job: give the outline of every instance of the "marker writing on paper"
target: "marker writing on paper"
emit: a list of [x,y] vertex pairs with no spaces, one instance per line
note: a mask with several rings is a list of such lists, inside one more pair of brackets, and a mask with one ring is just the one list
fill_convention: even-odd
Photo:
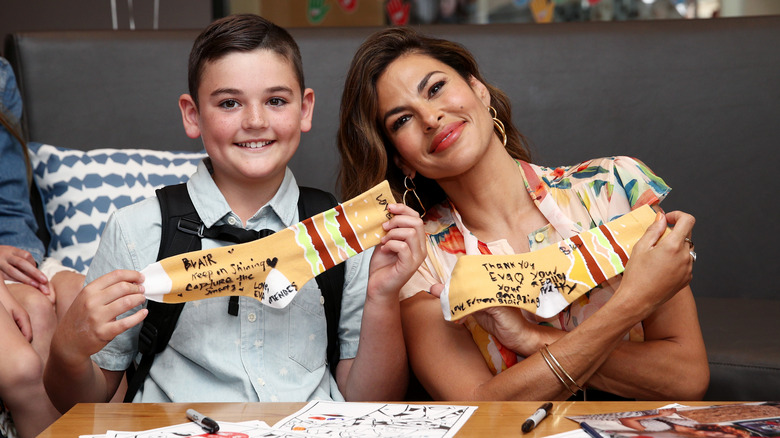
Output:
[[584,422],[580,422],[580,426],[582,430],[588,434],[591,438],[603,438],[603,436],[592,427],[588,424]]
[[216,421],[208,417],[204,416],[193,409],[188,409],[186,412],[187,417],[193,422],[197,424],[203,428],[206,432],[210,433],[215,433],[219,430],[219,426]]
[[534,428],[547,416],[553,405],[549,402],[544,404],[533,414],[524,422],[521,429],[524,434],[530,431]]

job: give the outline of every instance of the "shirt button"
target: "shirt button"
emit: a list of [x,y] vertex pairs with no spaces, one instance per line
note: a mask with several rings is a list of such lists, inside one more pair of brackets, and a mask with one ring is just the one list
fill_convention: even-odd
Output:
[[256,320],[256,314],[254,313],[249,313],[247,317],[249,322],[255,322]]
[[265,384],[264,380],[262,378],[258,378],[257,380],[259,385],[262,386],[266,385]]
[[230,225],[234,225],[236,224],[236,220],[233,216],[229,217],[227,221]]
[[320,301],[321,305],[324,305],[325,301],[325,298],[322,296],[320,296]]
[[546,236],[542,233],[540,232],[535,234],[534,238],[537,243],[540,243],[544,241],[545,237]]

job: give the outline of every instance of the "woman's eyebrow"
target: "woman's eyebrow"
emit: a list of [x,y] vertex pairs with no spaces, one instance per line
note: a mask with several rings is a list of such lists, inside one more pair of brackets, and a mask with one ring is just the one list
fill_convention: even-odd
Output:
[[386,112],[383,118],[383,125],[386,125],[388,119],[394,115],[401,112],[405,110],[405,107],[401,106],[398,106]]
[[422,93],[426,85],[430,79],[432,75],[436,74],[437,73],[443,73],[440,71],[432,71],[425,75],[420,82],[417,87],[417,89],[418,93]]
[[[440,71],[431,71],[422,78],[417,87],[417,93],[422,94],[428,82],[433,75],[439,73],[444,73]],[[400,106],[392,109],[385,113],[383,120],[383,124],[386,124],[387,119],[395,114],[404,111],[405,107]]]

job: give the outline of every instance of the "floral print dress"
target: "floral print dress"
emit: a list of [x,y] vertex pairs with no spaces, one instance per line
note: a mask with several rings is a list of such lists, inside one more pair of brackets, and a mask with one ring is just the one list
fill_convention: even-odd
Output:
[[[530,250],[534,251],[605,223],[643,205],[656,205],[672,190],[638,159],[622,156],[590,160],[576,165],[551,168],[518,161],[524,180],[525,189],[549,223],[527,236]],[[459,257],[468,254],[512,254],[513,250],[505,239],[489,242],[481,242],[465,227],[455,206],[447,200],[428,211],[424,218],[428,256],[410,281],[402,288],[400,298],[405,299],[421,291],[429,291],[431,285],[446,282]],[[570,331],[600,308],[612,295],[620,283],[621,275],[607,281],[584,295],[554,317],[544,319],[524,310],[524,316],[531,321]],[[468,327],[488,366],[495,375],[523,359],[505,347],[477,324],[473,317],[469,316],[460,321]],[[626,337],[633,341],[642,341],[644,336],[641,324],[637,324]]]

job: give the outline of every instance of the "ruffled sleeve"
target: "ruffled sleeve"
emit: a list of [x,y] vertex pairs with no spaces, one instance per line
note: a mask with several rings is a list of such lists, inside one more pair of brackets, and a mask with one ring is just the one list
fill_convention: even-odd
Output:
[[630,206],[632,210],[644,205],[652,205],[660,203],[672,189],[662,179],[653,173],[644,163],[637,159],[629,157],[615,157],[614,161],[615,165],[615,175],[624,190]]
[[[640,160],[624,156],[617,156],[591,160],[568,168],[562,178],[556,178],[551,187],[553,191],[565,193],[569,187],[577,196],[582,206],[585,207],[596,225],[612,220],[643,205],[657,205],[667,196],[671,189],[668,185]],[[555,193],[556,200],[561,206],[567,204],[560,199],[564,194]],[[576,218],[580,216],[570,211],[570,217]],[[575,206],[569,206],[570,210]]]

